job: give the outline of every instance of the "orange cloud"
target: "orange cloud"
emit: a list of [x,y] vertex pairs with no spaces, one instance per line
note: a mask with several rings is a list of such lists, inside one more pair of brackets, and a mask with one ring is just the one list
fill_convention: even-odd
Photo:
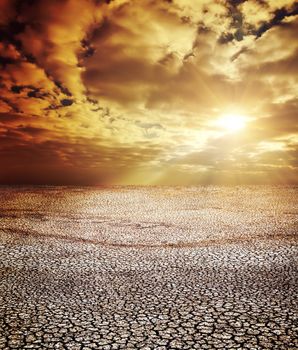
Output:
[[[42,0],[8,1],[0,0],[0,137],[0,183],[61,183],[98,184],[123,183],[162,184],[266,182],[269,177],[274,182],[295,182],[298,174],[297,165],[297,59],[298,47],[296,37],[298,22],[298,7],[296,1],[284,0],[277,1],[181,0],[166,1],[148,0],[133,1],[125,0],[103,1],[89,0],[79,1]],[[235,134],[228,134],[225,129],[211,127],[221,115],[231,112],[245,115],[247,122],[245,129]]]

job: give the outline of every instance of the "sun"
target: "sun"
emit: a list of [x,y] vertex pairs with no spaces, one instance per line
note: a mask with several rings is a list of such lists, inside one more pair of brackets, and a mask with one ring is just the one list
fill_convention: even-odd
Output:
[[216,121],[216,125],[221,128],[229,132],[236,132],[241,130],[245,128],[247,119],[245,116],[238,114],[226,114],[222,116]]

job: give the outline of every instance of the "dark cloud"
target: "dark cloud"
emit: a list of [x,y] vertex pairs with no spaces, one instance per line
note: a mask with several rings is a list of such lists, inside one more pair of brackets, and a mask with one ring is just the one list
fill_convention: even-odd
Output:
[[258,39],[260,37],[271,28],[278,25],[284,25],[283,20],[288,17],[294,16],[298,14],[298,2],[295,2],[291,8],[289,9],[285,8],[281,8],[274,11],[274,15],[272,19],[268,22],[263,23],[259,28],[254,31],[254,33]]
[[[38,142],[38,148],[32,138],[24,141],[23,134],[31,135],[34,138],[38,137],[47,132],[47,130],[30,127],[19,127],[15,129],[8,129],[0,135],[0,156],[6,167],[1,169],[0,176],[0,182],[9,184],[11,183],[42,184],[46,183],[57,184],[82,184],[80,185],[109,183],[111,180],[130,172],[132,168],[139,167],[141,162],[142,163],[152,159],[152,154],[148,150],[139,148],[138,152],[133,148],[123,146],[121,149],[102,146],[98,147],[88,140],[80,139],[73,142],[53,141]],[[155,153],[160,152],[159,148],[155,147]]]
[[73,104],[73,100],[69,99],[63,99],[62,101],[61,99],[61,104],[64,106],[71,106]]
[[0,56],[0,64],[4,69],[7,65],[15,63],[15,60],[13,58]]

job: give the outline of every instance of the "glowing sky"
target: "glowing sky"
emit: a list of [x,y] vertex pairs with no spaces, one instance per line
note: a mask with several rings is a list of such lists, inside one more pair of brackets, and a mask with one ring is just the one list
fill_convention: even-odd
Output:
[[298,3],[290,0],[167,0],[116,0],[112,1],[80,0],[0,0],[0,183],[67,184],[185,184],[298,183],[298,118],[297,114],[298,68]]

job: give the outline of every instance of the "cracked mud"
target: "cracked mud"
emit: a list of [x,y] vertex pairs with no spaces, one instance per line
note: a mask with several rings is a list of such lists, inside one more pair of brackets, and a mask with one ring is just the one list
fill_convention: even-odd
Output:
[[297,239],[298,187],[253,187],[149,188],[113,188],[101,189],[55,188],[31,188],[0,189],[0,349],[238,349],[260,349],[293,350],[298,348],[297,267]]

